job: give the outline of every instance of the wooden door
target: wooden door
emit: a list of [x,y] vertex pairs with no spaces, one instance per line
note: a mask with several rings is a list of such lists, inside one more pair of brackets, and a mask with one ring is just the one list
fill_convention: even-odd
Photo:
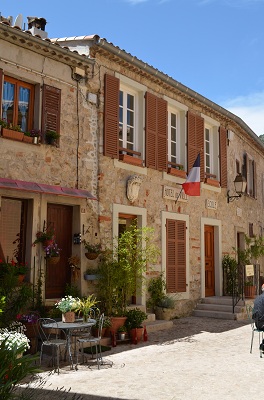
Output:
[[215,295],[215,279],[214,258],[214,227],[212,226],[205,226],[204,231],[205,253],[205,295],[206,297]]
[[52,226],[55,231],[56,242],[61,250],[59,263],[55,265],[51,265],[47,264],[46,269],[46,278],[45,282],[46,290],[46,299],[55,298],[59,298],[63,296],[65,292],[65,288],[66,284],[71,282],[71,271],[69,266],[68,259],[71,255],[72,251],[72,207],[63,205],[53,204],[48,204],[47,213],[47,226]]

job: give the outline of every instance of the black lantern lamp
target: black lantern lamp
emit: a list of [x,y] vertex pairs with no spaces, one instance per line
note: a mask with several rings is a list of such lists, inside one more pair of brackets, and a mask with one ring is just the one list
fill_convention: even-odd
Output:
[[247,182],[245,178],[239,173],[236,177],[234,181],[235,190],[237,194],[238,195],[230,196],[229,193],[229,189],[227,192],[227,202],[229,203],[233,201],[237,198],[241,197],[244,193],[246,188]]

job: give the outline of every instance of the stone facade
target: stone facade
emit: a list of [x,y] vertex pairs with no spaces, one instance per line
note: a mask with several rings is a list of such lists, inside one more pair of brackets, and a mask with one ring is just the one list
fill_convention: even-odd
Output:
[[[42,144],[38,146],[21,144],[0,138],[2,151],[0,162],[0,176],[10,178],[88,190],[97,197],[97,201],[82,200],[68,197],[62,200],[52,195],[45,197],[31,193],[30,197],[33,201],[33,225],[30,240],[34,241],[34,234],[41,226],[46,217],[48,202],[60,202],[75,207],[73,218],[73,229],[91,241],[100,241],[103,247],[111,246],[114,238],[118,233],[120,215],[136,215],[140,224],[155,228],[156,243],[161,250],[161,257],[154,269],[166,275],[167,265],[166,223],[168,219],[185,221],[187,230],[186,243],[186,291],[179,294],[178,313],[172,316],[189,314],[196,302],[205,296],[205,245],[204,232],[206,226],[212,226],[214,231],[214,243],[215,295],[223,295],[223,276],[221,264],[223,255],[234,254],[233,248],[237,247],[239,234],[249,234],[249,223],[256,235],[263,234],[263,190],[264,148],[257,136],[237,117],[158,71],[99,38],[90,37],[76,40],[53,40],[46,54],[46,43],[39,39],[38,46],[43,49],[39,51],[33,37],[25,42],[33,41],[34,47],[19,44],[12,37],[12,28],[0,26],[0,39],[1,57],[0,66],[6,74],[35,83],[41,93],[43,83],[58,87],[61,91],[61,134],[59,148]],[[171,196],[178,193],[185,178],[143,166],[133,165],[104,155],[105,74],[118,77],[127,84],[153,94],[180,108],[185,132],[183,150],[187,149],[186,120],[187,111],[191,111],[203,117],[205,121],[218,127],[223,125],[230,134],[227,144],[227,186],[223,187],[202,182],[200,197],[182,196],[177,201]],[[241,172],[246,152],[257,166],[255,181],[256,196],[247,195],[227,204],[227,190],[234,196],[233,183],[237,172]],[[77,283],[83,294],[91,292],[95,287],[83,280],[83,273],[88,265],[82,247],[72,245],[72,253],[79,255],[81,259],[81,273]],[[137,195],[131,202],[127,196],[127,183],[134,176],[140,177],[141,183]],[[74,79],[73,72],[76,64],[85,71],[83,78]],[[18,196],[17,192],[0,188],[0,196]],[[144,133],[145,127],[143,117],[142,128],[139,141],[145,151]],[[71,51],[80,49],[84,53],[92,57],[83,57]],[[146,293],[136,299],[145,306]],[[27,257],[41,256],[33,251]],[[36,118],[36,127],[41,127],[41,121]],[[58,53],[54,55],[51,49],[53,45]],[[145,113],[143,96],[140,103]],[[164,196],[164,187],[171,195]],[[185,153],[184,160],[187,171],[187,158]],[[42,108],[39,102],[39,115]],[[22,38],[24,32],[18,32]]]

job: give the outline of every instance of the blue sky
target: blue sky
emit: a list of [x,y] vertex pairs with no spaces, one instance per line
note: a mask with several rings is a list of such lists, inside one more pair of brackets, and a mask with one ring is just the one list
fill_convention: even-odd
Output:
[[257,135],[264,134],[264,53],[263,49],[264,39],[263,19],[264,13],[264,0],[106,0],[50,1],[40,2],[29,0],[0,0],[0,13],[6,17],[12,14],[14,18],[21,13],[26,24],[28,16],[45,17],[48,22],[46,29],[50,38],[96,34],[124,50],[172,77],[188,87],[241,117]]

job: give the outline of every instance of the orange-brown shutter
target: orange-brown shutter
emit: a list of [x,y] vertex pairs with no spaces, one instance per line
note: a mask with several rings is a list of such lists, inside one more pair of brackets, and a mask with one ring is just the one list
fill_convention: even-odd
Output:
[[153,94],[146,92],[145,98],[146,104],[146,167],[156,169],[157,165],[157,108],[157,98]]
[[257,198],[257,172],[256,161],[253,161],[253,195],[256,200]]
[[204,179],[204,119],[201,117],[189,111],[188,110],[187,118],[188,140],[188,173],[191,170],[199,152],[200,152],[200,180],[203,181]]
[[219,129],[220,149],[220,183],[222,188],[227,188],[227,131],[224,127],[220,127]]
[[167,102],[163,99],[159,98],[152,94],[147,92],[145,97],[146,99],[146,166],[149,168],[153,168],[161,171],[163,170],[167,170]]
[[0,117],[2,117],[2,104],[3,88],[3,71],[4,70],[0,69]]
[[157,98],[157,120],[158,134],[157,141],[158,145],[157,160],[157,169],[161,171],[163,171],[161,170],[167,171],[167,145],[168,147],[167,140],[167,120],[168,116],[167,109],[167,103],[168,102],[163,99],[159,98]]
[[57,88],[46,85],[43,85],[43,92],[42,115],[42,130],[44,133],[48,130],[53,130],[60,134],[60,123],[61,101],[61,90]]
[[196,135],[197,151],[196,158],[198,154],[200,151],[200,181],[204,181],[205,166],[204,165],[204,119],[201,117],[197,115],[196,116]]
[[244,157],[243,169],[244,173],[243,175],[246,179],[246,181],[247,183],[245,192],[249,195],[250,194],[249,187],[249,183],[248,185],[249,179],[249,159],[247,153],[245,153],[243,159]]
[[185,221],[173,220],[166,219],[166,228],[167,236],[166,240],[167,246],[167,261],[166,272],[167,270],[166,279],[167,290],[169,293],[182,292],[186,292],[186,225]]
[[104,124],[104,155],[113,158],[119,158],[119,79],[111,75],[105,74],[105,85]]

